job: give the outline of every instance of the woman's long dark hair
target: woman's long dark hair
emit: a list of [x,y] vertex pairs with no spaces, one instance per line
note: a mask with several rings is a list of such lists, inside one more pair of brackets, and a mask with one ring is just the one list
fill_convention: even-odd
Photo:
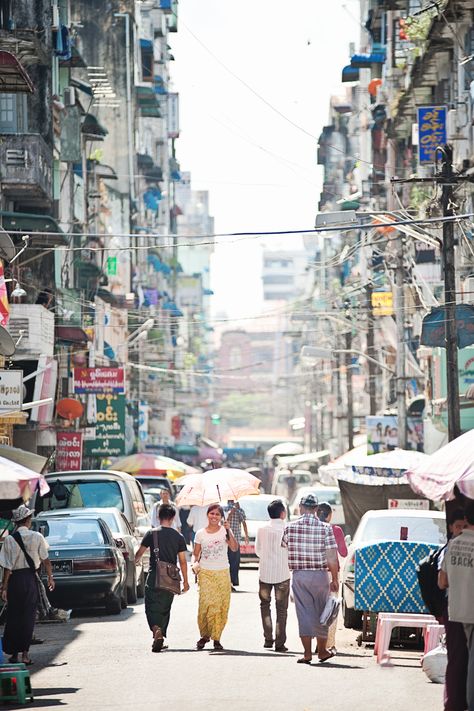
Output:
[[212,504],[208,507],[207,512],[207,514],[215,510],[219,510],[220,513],[223,518],[224,516],[224,512],[222,507],[218,504]]

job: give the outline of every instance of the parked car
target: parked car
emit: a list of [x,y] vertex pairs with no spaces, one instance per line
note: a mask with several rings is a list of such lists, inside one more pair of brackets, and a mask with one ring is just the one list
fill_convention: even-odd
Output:
[[[288,493],[288,489],[286,481],[290,474],[289,469],[283,468],[285,469],[276,469],[274,473],[271,489],[271,493],[276,495],[285,497]],[[295,479],[296,488],[310,486],[313,484],[314,478],[313,474],[307,470],[294,470],[290,473]]]
[[167,477],[163,476],[141,476],[137,475],[136,479],[140,484],[144,492],[145,492],[151,489],[167,489],[169,492],[172,499],[174,499],[175,495],[175,489],[173,484]]
[[126,473],[110,470],[85,470],[73,472],[54,472],[46,475],[46,480],[50,487],[50,491],[44,496],[35,495],[33,505],[36,513],[53,510],[64,510],[74,508],[109,508],[114,507],[123,513],[133,530],[137,529],[142,536],[150,527],[150,519],[146,506],[142,488],[136,478]]
[[270,521],[267,509],[270,502],[280,498],[284,503],[287,509],[287,516],[289,519],[289,514],[288,503],[284,497],[270,494],[260,494],[241,497],[238,502],[245,513],[249,537],[249,545],[242,543],[240,548],[241,552],[241,563],[256,563],[258,558],[255,552],[255,542],[257,530]]
[[358,629],[361,625],[362,613],[354,608],[354,590],[355,586],[354,569],[355,553],[358,548],[372,543],[401,540],[401,531],[403,527],[403,540],[432,544],[438,547],[446,542],[446,534],[445,513],[438,511],[414,510],[387,510],[372,510],[365,513],[361,519],[352,541],[349,536],[345,538],[350,543],[348,553],[342,573],[342,604],[345,627]]
[[153,488],[144,489],[144,496],[148,511],[150,512],[154,505],[156,503],[161,501],[161,494],[164,490],[169,491],[168,487],[151,487]]
[[293,499],[290,505],[290,509],[292,517],[299,516],[299,503],[301,499],[311,493],[315,495],[319,503],[326,502],[330,504],[333,512],[331,523],[344,527],[345,522],[340,490],[337,486],[326,486],[322,484],[315,485],[301,488],[297,490]]
[[52,511],[40,513],[35,519],[39,522],[45,518],[50,518],[56,516],[64,517],[69,516],[85,518],[95,517],[105,522],[110,529],[116,544],[120,549],[125,560],[126,570],[127,603],[132,604],[137,603],[137,598],[144,596],[145,581],[147,565],[144,556],[136,567],[135,563],[135,554],[139,547],[141,541],[141,537],[137,530],[133,530],[122,512],[115,508],[105,508],[83,509],[72,509]]
[[119,614],[122,608],[127,607],[126,568],[124,556],[116,543],[109,527],[102,519],[94,517],[51,514],[45,513],[36,518],[34,525],[45,537],[50,547],[49,554],[56,585],[55,590],[49,594],[52,604],[65,608],[104,606],[107,614]]

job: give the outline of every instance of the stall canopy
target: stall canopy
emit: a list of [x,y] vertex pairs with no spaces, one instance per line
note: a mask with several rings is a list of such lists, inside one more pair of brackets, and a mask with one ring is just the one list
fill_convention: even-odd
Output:
[[324,460],[328,460],[330,456],[330,450],[322,450],[319,451],[303,453],[291,456],[280,457],[279,464],[286,467],[306,468],[312,465],[319,465]]
[[266,457],[283,456],[295,455],[299,454],[303,452],[303,446],[296,442],[282,442],[275,445],[268,450],[265,455]]
[[49,487],[42,475],[9,459],[0,456],[0,502],[2,502],[2,509],[7,508],[4,502],[15,502],[21,499],[25,502],[29,500],[38,487],[42,496],[49,491]]

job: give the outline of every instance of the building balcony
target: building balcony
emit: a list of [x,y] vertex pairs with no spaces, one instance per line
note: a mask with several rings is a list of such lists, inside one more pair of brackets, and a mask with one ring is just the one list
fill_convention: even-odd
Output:
[[52,200],[52,152],[43,139],[39,134],[2,134],[0,138],[0,165],[2,165],[2,174],[0,178],[0,188],[4,196],[12,200],[28,205],[40,207],[50,207]]

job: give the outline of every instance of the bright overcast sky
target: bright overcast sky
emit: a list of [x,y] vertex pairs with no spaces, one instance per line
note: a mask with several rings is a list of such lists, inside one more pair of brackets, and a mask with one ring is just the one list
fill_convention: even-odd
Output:
[[[308,229],[313,227],[321,185],[322,170],[316,163],[317,139],[328,118],[330,96],[341,92],[341,69],[348,63],[350,42],[359,40],[358,0],[179,0],[179,33],[170,36],[173,55],[173,89],[180,92],[181,135],[177,144],[177,154],[182,169],[191,171],[193,189],[209,189],[211,209],[218,232],[255,231]],[[225,311],[232,317],[259,312],[262,308],[260,278],[262,245],[291,248],[291,241],[277,238],[260,238],[217,247],[212,266],[214,313]],[[296,248],[301,246],[299,238],[295,238]]]

